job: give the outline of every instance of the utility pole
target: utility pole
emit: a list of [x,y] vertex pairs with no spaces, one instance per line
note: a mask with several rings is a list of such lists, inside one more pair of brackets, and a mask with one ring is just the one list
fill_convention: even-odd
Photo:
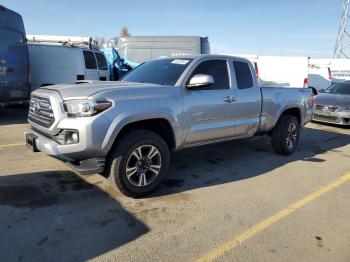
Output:
[[350,0],[342,0],[343,4],[342,5],[343,11],[342,9],[342,14],[340,22],[339,29],[337,36],[336,43],[333,55],[333,58],[350,58],[350,26],[349,22],[350,18]]

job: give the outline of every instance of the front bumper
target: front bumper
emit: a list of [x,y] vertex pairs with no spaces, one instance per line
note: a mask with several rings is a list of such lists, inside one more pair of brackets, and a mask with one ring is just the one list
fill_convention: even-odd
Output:
[[[109,149],[103,146],[107,135],[111,125],[111,120],[104,116],[105,112],[89,117],[84,117],[72,118],[68,116],[63,107],[63,99],[58,91],[44,88],[39,88],[32,93],[31,105],[32,107],[30,112],[31,116],[28,120],[31,128],[25,132],[27,142],[34,152],[40,151],[64,162],[76,171],[85,174],[102,172],[104,168],[104,162]],[[65,131],[73,131],[77,133],[79,139],[73,140],[77,143],[67,143],[62,135]]]
[[345,126],[350,126],[350,113],[348,112],[326,112],[319,110],[315,110],[314,113],[312,120],[314,121],[326,123],[335,124]]
[[86,159],[72,158],[80,152],[73,152],[74,150],[70,153],[67,151],[67,147],[75,146],[73,145],[64,145],[60,144],[49,137],[44,135],[37,131],[32,129],[30,129],[25,132],[26,139],[27,137],[35,138],[30,141],[34,144],[29,145],[35,153],[39,151],[64,162],[67,165],[75,171],[82,174],[91,174],[100,173],[104,170],[105,162],[105,157],[94,157]]

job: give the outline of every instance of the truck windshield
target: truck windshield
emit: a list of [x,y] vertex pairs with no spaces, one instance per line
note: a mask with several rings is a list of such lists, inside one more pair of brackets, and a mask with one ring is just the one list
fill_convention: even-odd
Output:
[[326,93],[339,94],[346,95],[350,95],[350,83],[338,83],[329,87],[325,92]]
[[185,59],[180,58],[174,59],[166,59],[150,61],[143,64],[136,68],[124,77],[122,81],[136,82],[143,83],[149,83],[161,85],[174,86],[181,75],[188,66],[192,60],[187,58]]

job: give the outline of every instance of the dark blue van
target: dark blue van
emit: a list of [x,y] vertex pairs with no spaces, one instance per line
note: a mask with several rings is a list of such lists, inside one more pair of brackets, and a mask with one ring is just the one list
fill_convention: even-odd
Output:
[[22,18],[19,14],[0,5],[0,107],[11,104],[17,104],[25,102],[29,99],[30,91],[30,69],[26,39],[26,35]]

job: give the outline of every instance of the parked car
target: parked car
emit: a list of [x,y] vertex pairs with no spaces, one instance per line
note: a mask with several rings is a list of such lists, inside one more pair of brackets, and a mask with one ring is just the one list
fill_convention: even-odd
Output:
[[30,88],[30,67],[28,57],[27,43],[25,37],[25,31],[22,17],[17,13],[0,5],[0,37],[1,35],[0,44],[0,107],[11,104],[16,104],[26,102],[29,100]]
[[121,77],[134,68],[144,62],[158,58],[180,56],[184,56],[202,54],[210,54],[210,46],[208,37],[190,36],[131,36],[133,37],[120,38],[116,48],[119,57],[116,61],[116,66],[119,70],[119,76]]
[[59,85],[41,88],[34,91],[31,96],[29,118],[30,128],[26,133],[26,143],[34,151],[40,151],[63,161],[79,173],[101,173],[109,178],[112,184],[122,192],[133,197],[139,197],[149,193],[158,187],[166,174],[168,169],[170,158],[169,152],[210,143],[264,134],[271,135],[273,149],[279,154],[290,155],[296,150],[299,139],[299,129],[312,119],[312,95],[310,89],[289,88],[259,87],[253,65],[246,59],[228,56],[203,55],[177,58],[168,58],[146,62],[132,71],[119,82],[94,83],[77,85]]
[[27,37],[29,53],[29,57],[31,62],[32,91],[33,90],[39,87],[64,83],[74,83],[79,80],[99,80],[104,81],[109,80],[109,71],[104,53],[95,45],[91,37],[50,36],[38,35],[28,35]]
[[316,97],[316,101],[314,111],[313,120],[316,121],[335,124],[347,126],[350,126],[350,81],[344,81],[346,82],[336,83],[331,86],[322,93],[318,94]]
[[308,87],[308,62],[309,64],[308,57],[278,56],[262,56],[260,55],[238,54],[234,56],[243,57],[247,59],[252,62],[256,70],[259,81],[260,86],[277,87],[287,87],[304,88]]

